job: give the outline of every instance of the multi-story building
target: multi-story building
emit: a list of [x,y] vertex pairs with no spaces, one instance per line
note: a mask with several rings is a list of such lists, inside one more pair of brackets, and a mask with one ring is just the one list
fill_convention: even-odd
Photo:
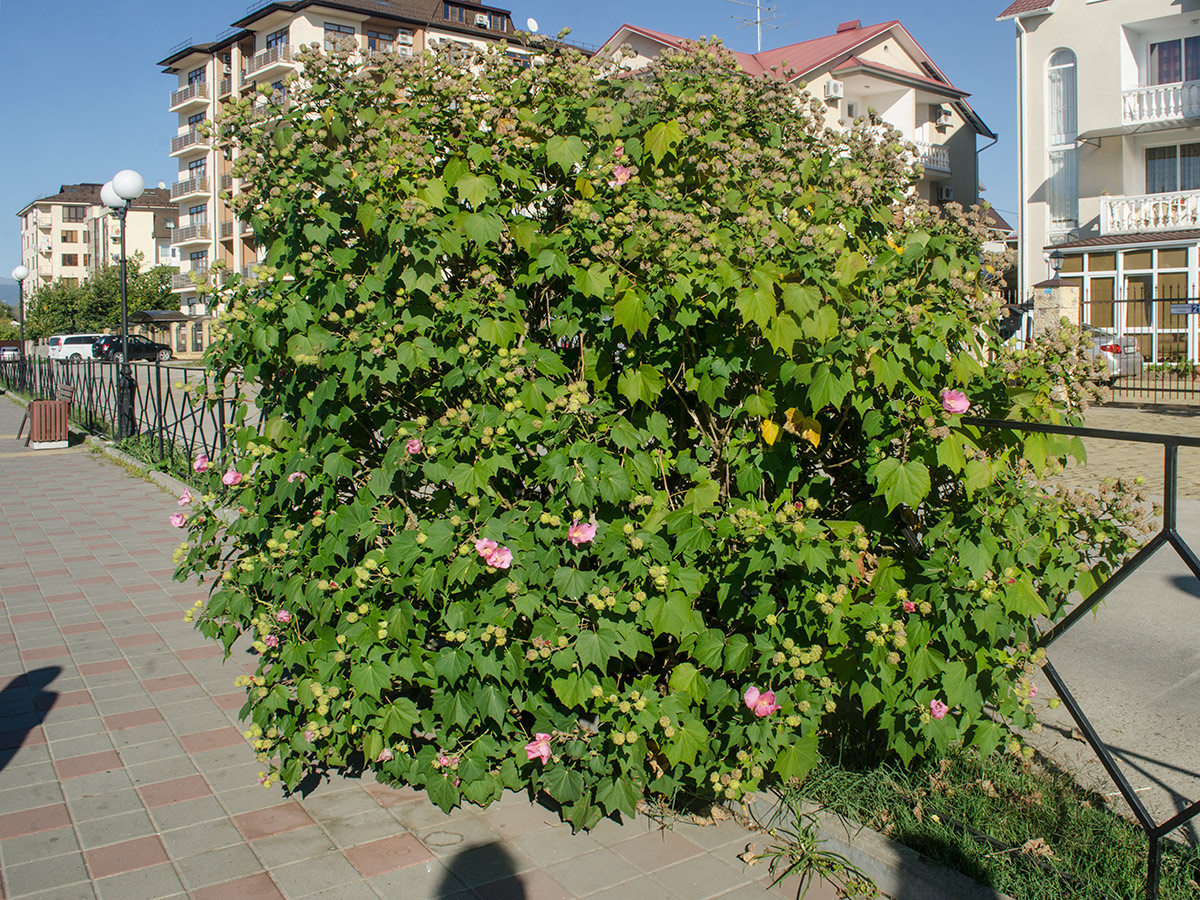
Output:
[[1015,22],[1018,75],[1020,284],[1026,291],[1051,273],[1050,252],[1060,251],[1062,277],[1080,287],[1084,322],[1136,336],[1147,363],[1200,358],[1196,316],[1171,314],[1170,300],[1196,296],[1200,261],[1200,24],[1196,4],[1167,0],[1015,0],[997,18]]
[[[57,193],[33,201],[17,213],[21,220],[21,261],[32,273],[25,287],[31,297],[40,288],[59,278],[80,284],[101,267],[112,264],[119,253],[119,227],[100,200],[101,183],[63,184]],[[144,266],[172,265],[170,234],[177,213],[166,189],[151,188],[131,204],[126,221],[127,254],[142,253]]]
[[258,3],[214,42],[179,46],[158,64],[178,80],[168,99],[169,110],[178,116],[177,132],[170,142],[169,154],[179,162],[178,180],[170,187],[170,197],[178,206],[178,224],[172,240],[182,269],[173,284],[183,311],[199,318],[200,332],[192,324],[193,343],[206,344],[208,310],[196,287],[210,277],[209,269],[219,260],[227,271],[253,278],[253,266],[261,257],[248,223],[237,221],[222,193],[236,194],[240,187],[232,175],[232,156],[211,140],[199,126],[218,117],[223,105],[266,84],[282,91],[286,75],[298,68],[293,49],[316,43],[328,48],[352,42],[365,61],[378,56],[410,56],[445,44],[506,45],[512,55],[525,59],[526,49],[516,41],[510,11],[471,0],[270,0]]
[[[933,204],[955,201],[969,207],[978,201],[979,190],[977,137],[997,138],[966,101],[968,93],[954,86],[898,20],[864,27],[857,20],[839,24],[835,34],[753,54],[733,52],[744,73],[752,77],[777,77],[790,82],[804,82],[813,96],[823,101],[827,126],[844,127],[872,108],[914,145],[924,172],[917,191]],[[666,50],[687,50],[688,39],[627,24],[622,26],[596,53],[609,58],[626,44],[635,56],[623,60],[622,65],[636,70]]]

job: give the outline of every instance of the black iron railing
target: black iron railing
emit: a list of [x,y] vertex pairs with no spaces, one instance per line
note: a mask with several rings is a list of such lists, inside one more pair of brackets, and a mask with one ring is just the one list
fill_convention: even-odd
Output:
[[[1039,648],[1047,648],[1092,611],[1164,546],[1169,545],[1199,580],[1200,561],[1177,530],[1178,452],[1180,447],[1200,448],[1200,438],[1172,435],[1047,425],[968,417],[963,423],[983,428],[1091,438],[1162,446],[1164,451],[1162,526],[1157,534],[1089,596],[1080,602],[1066,617],[1043,633],[1037,643]],[[1043,666],[1044,673],[1136,818],[1148,838],[1146,900],[1158,900],[1164,839],[1171,832],[1200,814],[1200,801],[1193,802],[1164,822],[1157,822],[1140,798],[1060,674],[1047,658]]]
[[[219,457],[227,444],[227,428],[236,398],[231,388],[217,382],[207,369],[156,362],[131,363],[135,382],[133,435],[150,437],[156,460],[171,459],[180,454],[189,458],[203,452],[214,458]],[[0,362],[0,385],[34,399],[52,399],[61,387],[74,386],[70,418],[88,431],[115,439],[117,430],[117,380],[120,368],[112,363],[93,360],[59,361],[27,358]]]

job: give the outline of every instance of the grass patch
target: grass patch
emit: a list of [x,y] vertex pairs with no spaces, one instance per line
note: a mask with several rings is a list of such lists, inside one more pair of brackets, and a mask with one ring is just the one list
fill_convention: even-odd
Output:
[[[866,824],[938,862],[1020,900],[1131,900],[1145,896],[1147,840],[1140,829],[1109,809],[1103,796],[1081,789],[1071,776],[998,753],[982,758],[976,751],[959,749],[940,761],[915,762],[908,768],[893,762],[857,769],[822,762],[799,787],[789,789],[791,802],[806,800]],[[1200,896],[1200,850],[1168,840],[1162,870],[1160,900],[1198,900]]]
[[158,459],[158,436],[145,434],[128,438],[115,444],[117,448],[131,457],[145,463],[150,470],[163,472],[202,492],[206,489],[207,479],[203,479],[193,471],[191,458],[179,448],[167,444],[164,458]]

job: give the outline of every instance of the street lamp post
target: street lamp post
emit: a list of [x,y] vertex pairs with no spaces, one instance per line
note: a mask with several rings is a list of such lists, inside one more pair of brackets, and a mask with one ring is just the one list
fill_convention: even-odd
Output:
[[18,381],[24,388],[25,378],[26,358],[24,328],[24,295],[23,288],[24,280],[30,275],[30,270],[22,264],[17,266],[11,273],[14,280],[18,283],[19,305],[19,338],[20,342],[19,355],[19,367]]
[[120,219],[121,346],[120,368],[117,379],[118,411],[118,438],[123,439],[132,436],[134,429],[133,418],[135,385],[129,360],[128,341],[127,279],[126,252],[126,218],[130,202],[141,196],[144,190],[144,181],[141,175],[135,171],[127,169],[119,172],[101,189],[101,200]]

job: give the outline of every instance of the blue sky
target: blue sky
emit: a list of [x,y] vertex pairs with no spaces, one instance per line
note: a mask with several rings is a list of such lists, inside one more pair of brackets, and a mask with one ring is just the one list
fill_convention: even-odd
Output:
[[[18,210],[36,198],[56,191],[61,183],[108,180],[120,168],[140,170],[149,185],[176,180],[177,169],[167,153],[177,118],[167,112],[168,94],[176,82],[153,65],[181,40],[208,41],[243,14],[250,0],[33,0],[0,0],[0,31],[11,36],[0,59],[0,106],[9,122],[0,141],[0,272],[5,277],[20,260]],[[956,85],[972,94],[969,101],[1001,140],[980,156],[985,197],[1014,224],[1016,219],[1015,65],[1013,25],[993,20],[1005,3],[974,0],[952,6],[943,0],[846,0],[837,4],[776,0],[779,30],[764,30],[763,47],[780,46],[833,32],[839,22],[856,18],[866,25],[898,18]],[[608,0],[521,0],[510,8],[518,26],[532,15],[546,34],[571,26],[573,40],[601,44],[624,22],[687,36],[717,35],[735,50],[755,50],[753,28],[739,28],[734,16],[753,15],[750,9],[722,0]]]

